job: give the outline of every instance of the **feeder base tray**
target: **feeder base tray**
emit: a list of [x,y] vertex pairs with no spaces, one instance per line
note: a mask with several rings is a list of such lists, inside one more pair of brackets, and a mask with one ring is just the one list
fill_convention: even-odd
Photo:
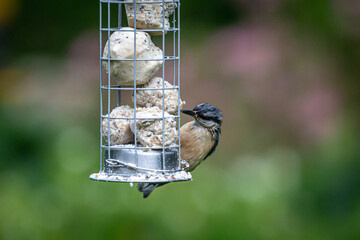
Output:
[[109,175],[104,172],[94,173],[90,175],[90,179],[99,181],[112,182],[125,182],[129,183],[148,182],[168,182],[185,181],[192,180],[192,176],[189,172],[181,171],[177,171],[179,172],[168,173],[164,174],[154,173],[143,174],[145,173],[139,173],[136,175],[127,176],[117,175]]
[[[163,152],[154,150],[146,151],[142,150],[128,149],[112,150],[106,149],[104,156],[104,169],[97,173],[92,174],[89,178],[97,181],[116,182],[126,182],[130,183],[135,182],[166,182],[185,181],[192,180],[191,174],[185,171],[188,166],[187,162],[182,160],[180,164],[176,150],[167,150]],[[178,165],[185,165],[185,167],[180,170]]]

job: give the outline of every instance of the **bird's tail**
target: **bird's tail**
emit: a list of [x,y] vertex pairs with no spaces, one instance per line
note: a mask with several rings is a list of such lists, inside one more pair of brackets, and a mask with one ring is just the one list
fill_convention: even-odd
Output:
[[139,191],[143,193],[143,198],[147,198],[152,192],[155,188],[166,184],[168,183],[139,183],[137,187]]

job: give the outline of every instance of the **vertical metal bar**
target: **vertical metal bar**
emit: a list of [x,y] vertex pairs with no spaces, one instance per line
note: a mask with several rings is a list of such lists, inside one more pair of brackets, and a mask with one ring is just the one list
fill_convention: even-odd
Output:
[[136,16],[137,10],[136,4],[137,0],[134,0],[134,58],[133,56],[134,62],[134,126],[135,144],[135,152],[136,162],[136,166],[139,166],[138,160],[137,145],[137,130],[136,111],[136,90],[137,92],[136,83],[136,63],[137,65],[136,56],[136,35],[137,33],[136,28],[136,24],[137,18],[136,20],[137,14]]
[[164,100],[165,96],[165,62],[166,64],[165,57],[165,4],[164,0],[162,0],[162,16],[163,20],[162,23],[163,27],[162,30],[162,43],[163,57],[162,76],[163,80],[162,93],[163,91],[162,98],[162,155],[163,153],[162,169],[165,169],[166,165],[165,167],[166,160],[165,162],[165,116],[164,118],[165,112],[165,105]]
[[108,157],[109,159],[111,155],[110,144],[110,120],[111,122],[110,118],[111,108],[110,109],[111,101],[111,92],[110,87],[111,83],[110,82],[111,78],[110,73],[110,65],[111,63],[110,58],[111,60],[110,51],[111,47],[110,34],[111,22],[110,24],[111,5],[109,1],[108,4],[108,22],[107,26],[108,30],[107,31],[108,39],[107,44],[108,42],[108,60],[107,58],[108,64],[108,112],[107,116],[108,120],[108,140],[107,149]]
[[178,107],[178,140],[179,138],[178,143],[179,150],[178,148],[179,158],[179,168],[181,168],[181,148],[180,129],[181,125],[180,112],[180,4],[181,6],[180,0],[178,2],[178,14],[177,18],[178,22],[178,49],[177,47],[178,55],[178,65],[177,69],[178,77]]
[[[99,55],[100,62],[99,60],[100,66],[99,65],[100,68],[100,115],[101,117],[103,113],[103,102],[102,87],[101,89],[102,83],[102,63],[101,59],[102,55],[102,30],[101,32],[102,24],[102,3],[103,2],[99,1],[99,12],[100,10],[99,17],[100,18],[99,21],[100,24],[99,29],[99,33],[100,51]],[[100,117],[100,172],[103,171],[103,152],[102,143],[103,139],[102,130],[102,118]]]
[[[120,3],[122,2],[118,3],[118,28],[120,29],[122,26],[122,3]],[[121,90],[119,90],[121,89],[117,90],[117,106],[120,106],[121,104]],[[121,87],[121,85],[118,85],[118,87]]]
[[118,4],[118,27],[121,28],[122,24],[122,4],[120,1]]
[[[176,22],[176,12],[174,9],[173,18],[173,27],[172,25],[173,30],[172,33],[173,31],[173,56],[175,59],[176,55],[176,32],[175,28]],[[175,65],[176,60],[173,60],[173,85],[176,86],[176,74],[175,76],[176,63]]]

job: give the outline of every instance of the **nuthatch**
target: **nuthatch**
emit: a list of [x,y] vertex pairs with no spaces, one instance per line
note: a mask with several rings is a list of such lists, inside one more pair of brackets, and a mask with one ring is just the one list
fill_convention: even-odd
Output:
[[[222,114],[220,110],[214,106],[207,104],[199,104],[192,110],[183,110],[180,112],[194,117],[194,120],[183,125],[180,130],[181,146],[181,158],[189,163],[189,169],[186,171],[192,171],[204,160],[214,152],[218,144],[221,131],[222,118]],[[138,190],[143,193],[143,197],[147,198],[155,188],[163,185],[167,183],[138,183]]]

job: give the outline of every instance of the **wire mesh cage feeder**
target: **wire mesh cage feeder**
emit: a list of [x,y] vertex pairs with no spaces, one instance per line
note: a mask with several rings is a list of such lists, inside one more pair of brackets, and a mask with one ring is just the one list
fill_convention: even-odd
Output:
[[[186,161],[181,160],[180,145],[180,110],[183,103],[180,98],[180,0],[160,0],[100,0],[100,111],[101,119],[100,134],[100,171],[89,176],[94,180],[112,182],[163,182],[186,181],[192,179],[191,174],[185,171],[189,167]],[[128,26],[123,26],[124,19],[127,19]],[[129,99],[133,102],[129,106],[125,104]],[[160,43],[158,48],[153,42]],[[171,41],[170,47],[165,45]]]

